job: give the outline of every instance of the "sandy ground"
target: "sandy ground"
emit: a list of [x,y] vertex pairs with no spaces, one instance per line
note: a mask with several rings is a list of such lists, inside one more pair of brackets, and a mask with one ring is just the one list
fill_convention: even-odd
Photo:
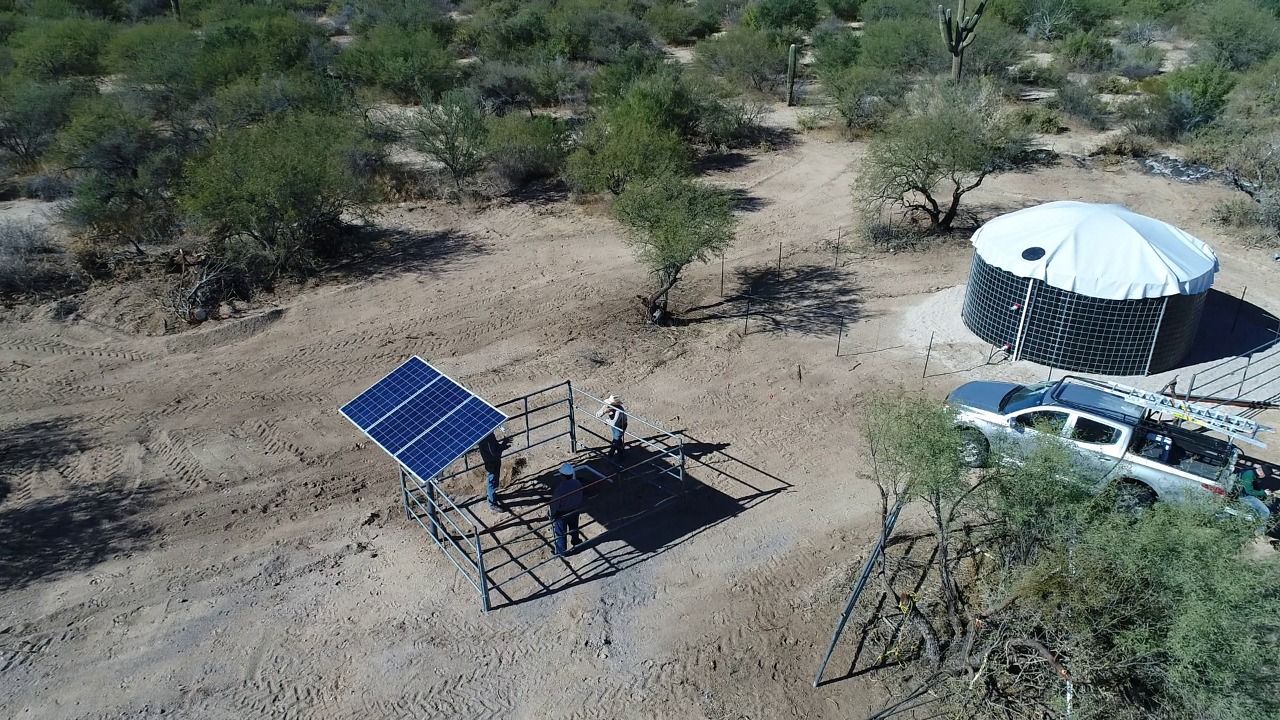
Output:
[[[726,295],[744,288],[778,298],[745,321],[743,304],[721,299],[719,262],[695,268],[676,300],[694,322],[671,330],[641,325],[633,297],[647,285],[619,230],[601,211],[556,198],[499,204],[479,212],[431,204],[388,207],[381,222],[406,232],[396,250],[249,316],[164,338],[127,331],[122,295],[93,291],[70,320],[55,321],[43,309],[13,309],[0,324],[0,479],[0,716],[17,718],[190,717],[846,718],[864,713],[881,698],[866,677],[809,687],[847,585],[873,535],[879,507],[859,440],[859,406],[867,394],[895,385],[940,395],[966,379],[995,376],[1041,377],[1039,366],[974,364],[982,345],[955,328],[971,252],[960,239],[921,253],[885,254],[849,246],[850,189],[863,146],[812,136],[780,151],[732,155],[708,170],[710,180],[739,190],[742,224],[725,264]],[[571,560],[566,576],[625,552],[626,565],[483,614],[469,586],[400,509],[392,463],[336,413],[338,407],[412,353],[422,355],[495,402],[566,378],[591,393],[620,392],[635,412],[708,445],[694,476],[731,510],[702,517],[704,493],[642,521],[661,530],[677,513],[684,524],[656,547],[621,532]],[[1221,290],[1248,287],[1248,297],[1263,308],[1280,308],[1280,290],[1270,253],[1242,248],[1205,222],[1207,208],[1231,191],[1148,176],[1131,166],[1085,168],[1070,163],[991,179],[973,198],[986,214],[1055,199],[1115,200],[1182,225],[1214,244],[1222,256]],[[944,331],[922,379],[927,339]]]

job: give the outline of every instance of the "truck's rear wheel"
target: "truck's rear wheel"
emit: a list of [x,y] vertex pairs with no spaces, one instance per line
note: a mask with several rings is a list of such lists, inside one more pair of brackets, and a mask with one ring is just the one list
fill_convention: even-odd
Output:
[[1149,486],[1142,482],[1131,479],[1123,479],[1116,484],[1116,509],[1121,512],[1137,514],[1152,506],[1158,499],[1157,493]]
[[960,428],[960,460],[963,465],[970,468],[978,468],[986,466],[989,460],[990,452],[990,446],[989,442],[982,432],[972,427]]

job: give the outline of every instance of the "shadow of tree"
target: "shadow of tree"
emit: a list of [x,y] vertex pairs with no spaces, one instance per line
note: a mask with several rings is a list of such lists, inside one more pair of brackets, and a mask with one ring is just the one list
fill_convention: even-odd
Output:
[[409,273],[419,273],[436,271],[449,264],[457,264],[465,257],[485,254],[489,251],[481,242],[468,234],[450,230],[422,233],[400,229],[371,227],[359,229],[345,260],[330,267],[320,274],[328,281],[345,281],[366,277],[386,277]]
[[151,491],[143,490],[127,491],[118,487],[102,485],[74,486],[68,494],[25,503],[0,512],[0,583],[9,588],[20,588],[34,582],[85,569],[116,556],[137,549],[152,532],[150,526],[138,520],[137,515]]
[[852,281],[847,272],[824,265],[811,264],[784,268],[779,272],[776,266],[755,266],[734,270],[738,286],[737,292],[717,303],[689,309],[681,319],[685,324],[713,319],[748,318],[748,332],[792,332],[816,336],[830,336],[839,333],[841,327],[865,316],[859,285]]
[[754,212],[764,208],[771,204],[769,200],[749,193],[746,190],[739,188],[728,189],[727,193],[730,197],[733,210],[740,212]]
[[36,471],[57,465],[64,457],[84,450],[85,444],[81,432],[72,428],[72,418],[62,417],[49,420],[34,421],[25,425],[0,431],[0,446],[4,447],[0,455],[0,503],[12,492],[11,477],[25,471]]

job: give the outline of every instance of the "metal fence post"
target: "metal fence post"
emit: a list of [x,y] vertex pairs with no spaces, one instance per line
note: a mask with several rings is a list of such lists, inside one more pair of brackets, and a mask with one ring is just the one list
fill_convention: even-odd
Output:
[[837,338],[836,351],[836,357],[840,357],[841,342],[844,330],[844,326],[845,318],[842,316],[840,316],[839,326],[839,330]]
[[1247,381],[1248,374],[1253,356],[1249,355],[1246,360],[1246,365],[1244,369],[1242,378],[1238,386],[1236,398],[1239,399],[1243,393],[1244,386]]
[[1196,379],[1198,374],[1197,373],[1193,373],[1190,379],[1187,389],[1186,393],[1184,395],[1184,401],[1189,402],[1192,393],[1194,389]]
[[523,399],[523,411],[525,426],[526,448],[530,447],[531,443],[531,439],[530,435],[531,431],[530,426],[528,397],[527,394]]
[[431,534],[434,540],[439,541],[440,526],[437,517],[438,510],[436,501],[435,486],[433,480],[427,480],[425,489],[428,503],[428,515]]
[[782,241],[779,241],[778,270],[779,277],[781,273],[782,262],[783,244]]
[[720,295],[723,300],[724,297],[724,291],[725,269],[725,256],[722,252],[721,262],[720,283]]
[[572,453],[577,453],[578,449],[576,437],[576,413],[572,386],[571,381],[566,381],[568,392],[569,423],[569,429]]
[[487,576],[483,554],[483,550],[479,530],[475,530],[475,543],[477,566],[482,607],[483,611],[487,613],[491,609]]
[[1230,333],[1234,333],[1247,289],[1246,285],[1242,290],[1241,294],[1239,297],[1231,328]]
[[744,326],[743,333],[744,337],[747,334],[748,324],[751,308],[751,296],[748,294],[747,299],[746,311],[744,317]]
[[406,519],[412,519],[412,517],[409,505],[409,492],[407,482],[407,473],[401,466],[400,473],[400,480],[402,495],[402,503]]
[[935,333],[931,332],[930,340],[929,341],[924,366],[922,373],[922,379],[927,377],[927,369],[929,362]]

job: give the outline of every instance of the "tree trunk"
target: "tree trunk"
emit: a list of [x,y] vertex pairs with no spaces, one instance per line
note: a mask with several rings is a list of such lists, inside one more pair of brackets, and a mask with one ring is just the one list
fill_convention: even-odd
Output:
[[647,316],[652,323],[659,324],[665,324],[667,316],[667,299],[669,292],[677,282],[680,270],[671,273],[668,279],[658,291],[644,298]]
[[949,206],[939,219],[935,221],[935,231],[940,234],[950,232],[952,224],[958,213],[958,209],[962,194],[958,185],[953,192]]

